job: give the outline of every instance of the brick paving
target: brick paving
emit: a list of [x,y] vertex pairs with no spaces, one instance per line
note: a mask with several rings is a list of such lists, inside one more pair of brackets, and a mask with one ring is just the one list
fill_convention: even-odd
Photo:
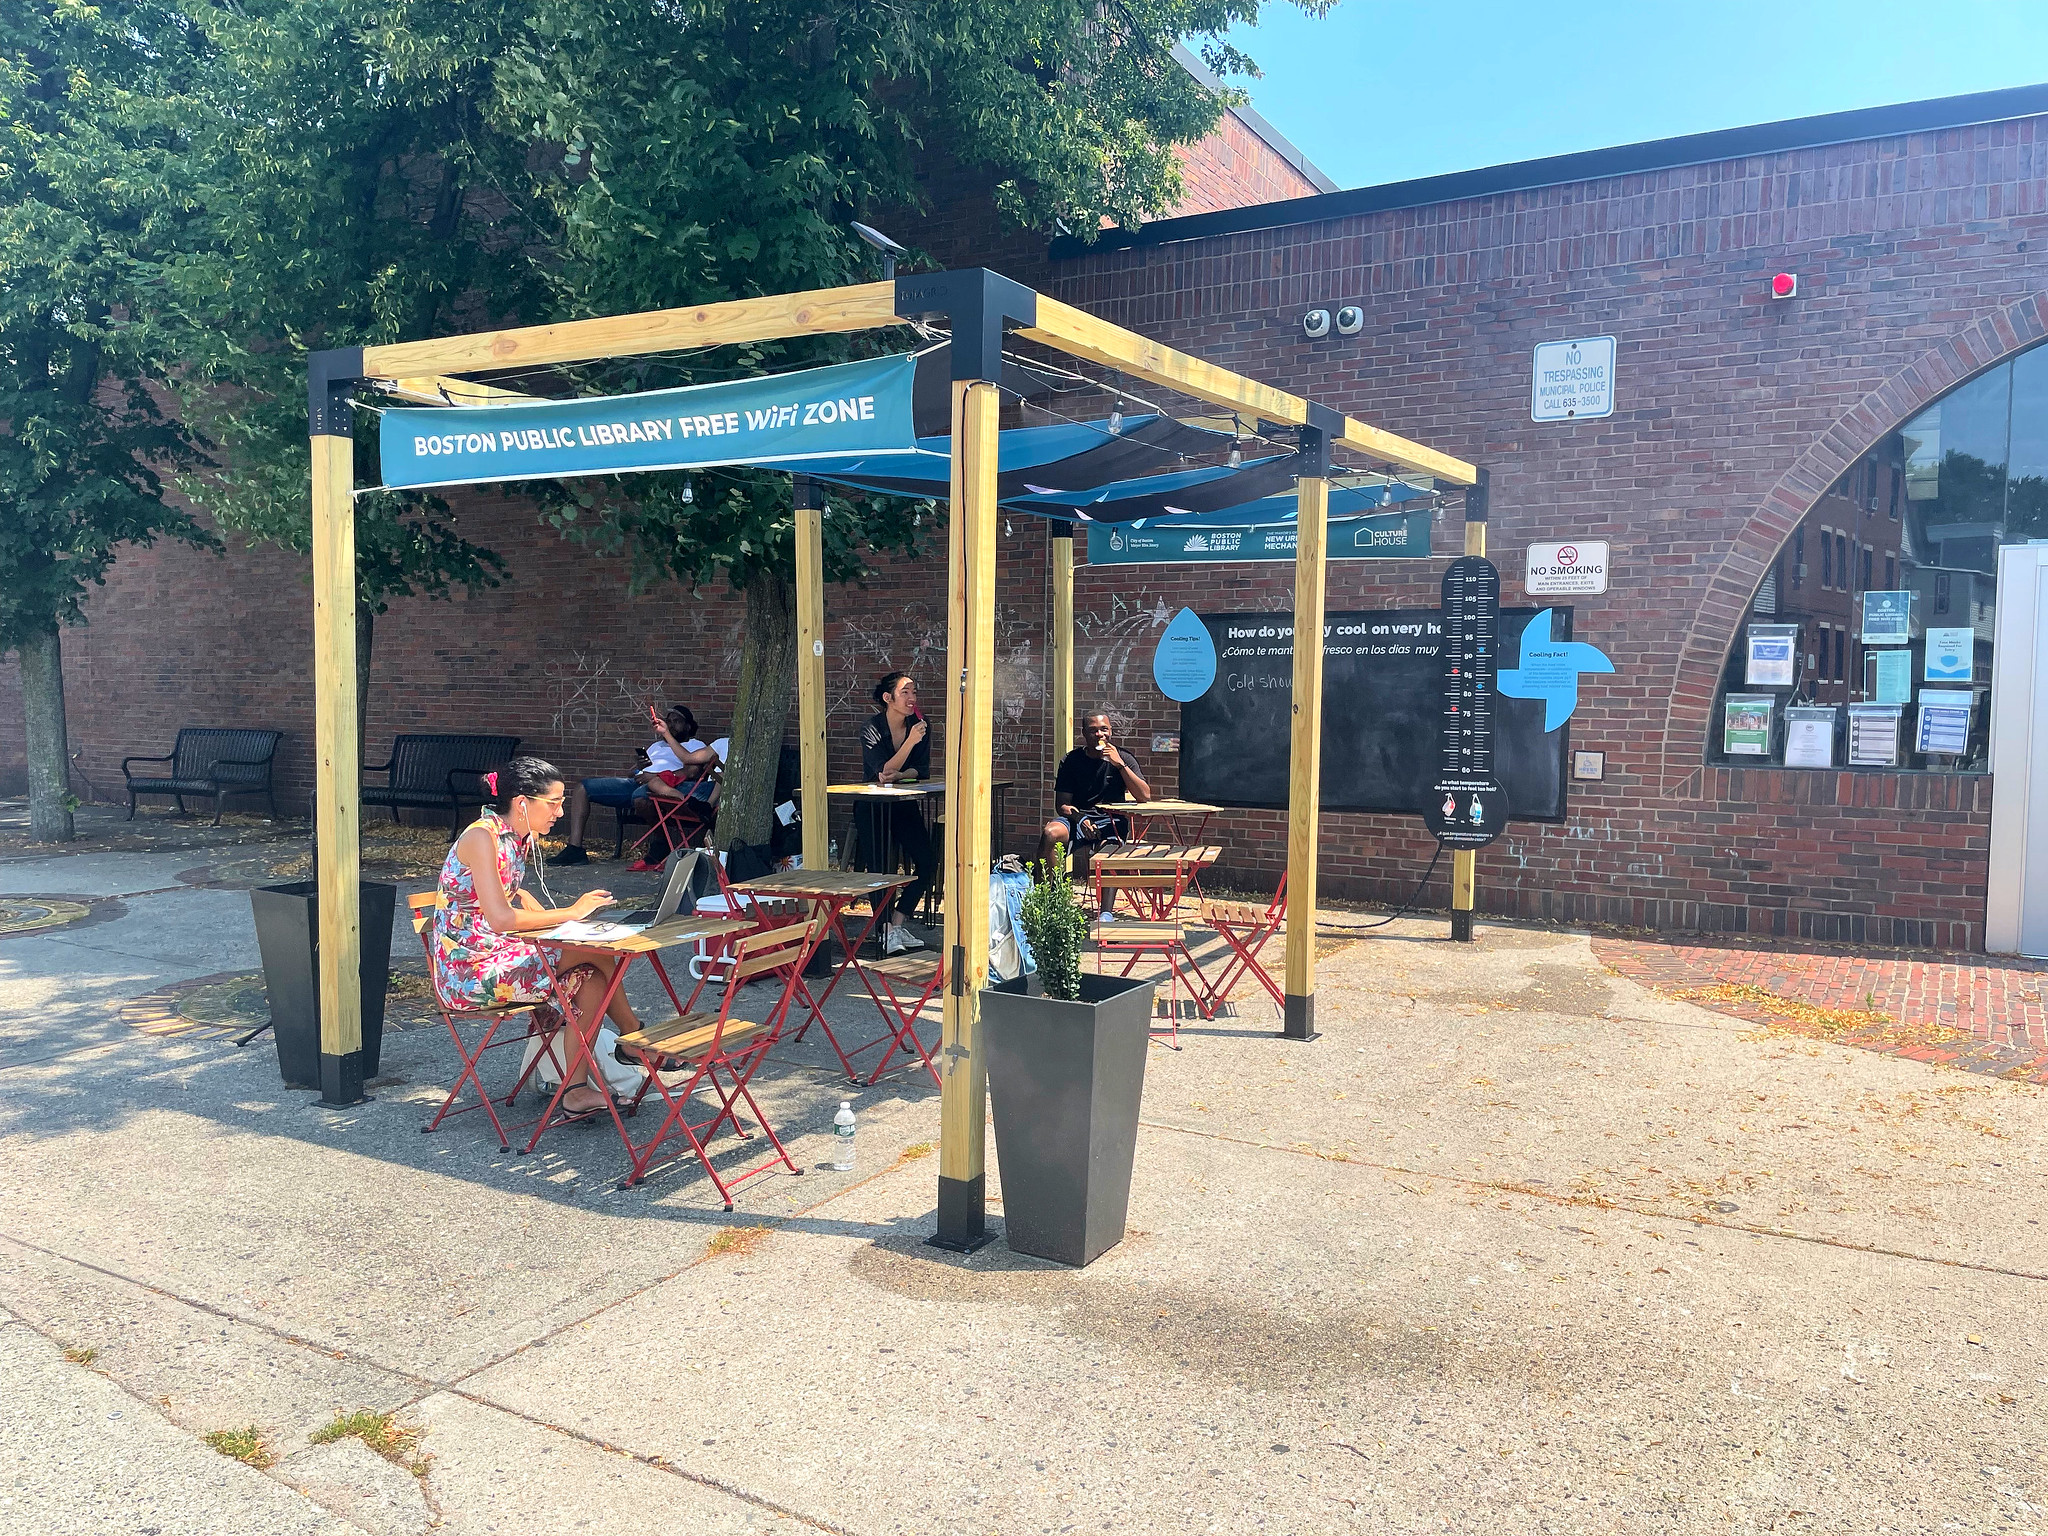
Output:
[[[1596,958],[1615,972],[1666,995],[1686,995],[1700,1006],[1782,1029],[1961,1069],[2048,1084],[2048,963],[2012,958],[1891,950],[1858,950],[1736,942],[1692,943],[1596,936],[1591,945]],[[1835,1017],[1817,1017],[1812,1010],[1826,1010]]]

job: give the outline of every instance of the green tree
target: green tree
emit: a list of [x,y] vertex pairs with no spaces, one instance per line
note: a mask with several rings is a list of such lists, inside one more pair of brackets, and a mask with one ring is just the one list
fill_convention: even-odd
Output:
[[[570,319],[834,285],[874,276],[874,256],[852,236],[850,221],[920,208],[918,171],[938,150],[985,169],[1003,215],[1024,225],[1095,230],[1104,219],[1133,221],[1176,200],[1180,178],[1173,148],[1211,131],[1224,103],[1169,56],[1181,36],[1206,36],[1208,62],[1222,72],[1250,68],[1219,34],[1258,13],[1258,0],[929,0],[892,7],[835,7],[802,0],[534,0],[525,6],[395,0],[377,40],[395,78],[425,89],[491,60],[478,116],[520,155],[480,155],[529,232],[550,315]],[[681,476],[642,478],[619,494],[558,503],[553,514],[567,527],[633,550],[642,567],[700,583],[722,573],[746,599],[748,619],[720,837],[764,841],[794,672],[790,494],[783,476],[744,472],[715,477],[716,494],[684,496]],[[672,383],[834,361],[850,354],[845,339],[775,343],[592,377]],[[858,576],[864,551],[905,547],[913,522],[901,504],[847,497],[832,520],[831,578]]]
[[84,600],[125,546],[167,537],[206,547],[213,539],[186,511],[165,501],[165,477],[204,462],[203,440],[160,408],[159,393],[204,340],[204,330],[171,295],[206,236],[186,157],[197,111],[190,92],[203,50],[176,6],[108,1],[92,8],[71,0],[14,0],[0,9],[0,422],[0,647],[18,651],[23,685],[32,837],[57,841],[73,836],[60,638],[63,625],[82,621]]
[[[474,327],[476,316],[533,306],[543,298],[521,247],[527,232],[501,197],[492,199],[472,141],[490,142],[472,106],[488,75],[483,61],[400,83],[379,58],[371,36],[380,10],[359,0],[249,0],[191,6],[208,51],[205,127],[194,142],[195,174],[205,183],[214,251],[182,273],[181,301],[213,319],[218,335],[204,362],[183,374],[185,414],[219,446],[219,465],[182,483],[220,526],[304,555],[310,548],[309,454],[305,410],[306,354],[315,349],[408,339]],[[418,493],[366,493],[356,498],[358,714],[366,718],[376,619],[398,597],[438,598],[497,585],[505,567],[499,554],[466,537],[446,500]],[[360,433],[358,484],[375,485],[371,433]]]

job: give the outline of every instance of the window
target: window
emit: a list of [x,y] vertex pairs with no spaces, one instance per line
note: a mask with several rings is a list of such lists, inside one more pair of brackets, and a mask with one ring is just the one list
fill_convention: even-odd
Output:
[[[1756,656],[1777,655],[1776,668],[1753,663],[1748,627],[1735,636],[1723,677],[1723,694],[1773,696],[1772,752],[1730,755],[1721,712],[1708,745],[1708,759],[1756,766],[1783,760],[1782,711],[1788,706],[1879,706],[1900,711],[1894,758],[1843,762],[1850,734],[1839,714],[1834,766],[1891,768],[1897,771],[1985,771],[1995,629],[1996,565],[1999,547],[2048,537],[2048,344],[2042,344],[1970,378],[1884,436],[1817,499],[1771,567],[1748,617],[1766,625],[1798,626],[1803,641],[1784,684],[1783,628],[1759,637]],[[1913,751],[1915,705],[1924,686],[1969,691],[1974,697],[1969,751],[1931,761]],[[1968,674],[1926,678],[1928,630],[1945,629],[1944,647],[1969,655]],[[1888,526],[1880,541],[1856,536],[1869,530],[1881,506]],[[1755,745],[1755,704],[1748,704],[1746,742]]]

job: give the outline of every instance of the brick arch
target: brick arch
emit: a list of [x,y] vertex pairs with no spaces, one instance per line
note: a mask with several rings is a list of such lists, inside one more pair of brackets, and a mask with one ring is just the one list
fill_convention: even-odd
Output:
[[1984,317],[1902,368],[1841,416],[1777,481],[1745,524],[1710,582],[1681,648],[1663,732],[1661,793],[1670,798],[1688,798],[1688,780],[1696,785],[1704,779],[1704,746],[1715,694],[1735,630],[1776,553],[1826,490],[1880,438],[1956,385],[2048,337],[2048,291]]

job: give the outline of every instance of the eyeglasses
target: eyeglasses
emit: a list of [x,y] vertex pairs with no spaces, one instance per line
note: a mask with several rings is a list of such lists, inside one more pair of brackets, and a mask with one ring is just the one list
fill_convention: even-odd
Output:
[[565,796],[546,797],[542,796],[526,797],[530,803],[555,807],[561,807],[565,802]]

